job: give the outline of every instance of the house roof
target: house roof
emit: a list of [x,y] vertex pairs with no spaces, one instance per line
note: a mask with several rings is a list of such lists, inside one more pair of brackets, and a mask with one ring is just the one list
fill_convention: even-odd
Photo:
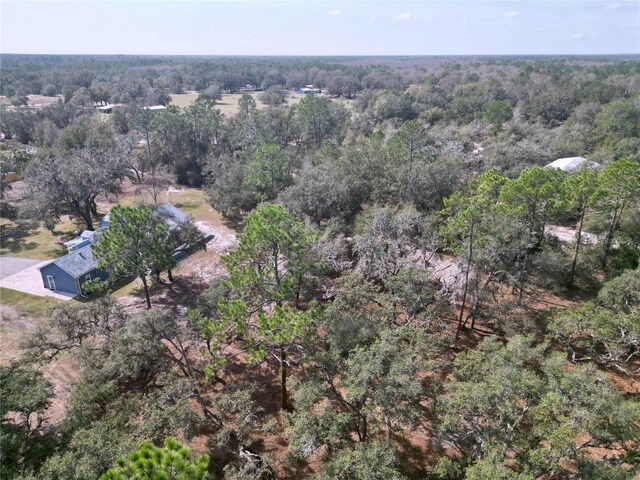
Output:
[[86,273],[98,268],[92,254],[92,245],[88,245],[61,257],[40,268],[43,268],[53,263],[76,279]]
[[[176,228],[178,224],[187,221],[189,217],[186,213],[171,204],[167,203],[157,207],[154,211],[154,215],[160,218],[172,229]],[[110,211],[99,222],[99,227],[104,230],[108,228],[110,221]]]
[[109,224],[110,220],[110,212],[108,212],[99,222],[99,228],[103,229],[103,230],[107,228]]
[[77,237],[73,239],[63,243],[63,245],[69,249],[73,249],[79,245],[83,245],[91,243],[92,241],[91,239],[82,237]]
[[583,157],[579,156],[577,157],[572,157],[562,158],[558,159],[551,163],[546,166],[546,168],[554,168],[562,170],[566,172],[572,172],[582,167],[585,167],[590,169],[594,169],[600,166],[598,163],[589,161]]
[[184,212],[171,204],[167,203],[160,206],[154,211],[154,215],[163,219],[164,223],[168,225],[170,229],[176,228],[179,224],[188,220],[188,215]]

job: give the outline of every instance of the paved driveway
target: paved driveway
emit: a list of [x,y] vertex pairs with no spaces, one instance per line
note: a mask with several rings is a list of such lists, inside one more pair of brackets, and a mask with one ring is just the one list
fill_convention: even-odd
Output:
[[29,267],[37,264],[42,263],[42,260],[21,258],[16,257],[2,256],[0,259],[0,279],[5,278],[21,271]]
[[[44,287],[41,275],[38,268],[50,262],[50,260],[44,261],[36,259],[36,263],[29,266],[13,274],[0,279],[0,287],[14,290],[33,295],[42,297],[46,296],[63,300],[69,300],[75,297],[74,295],[62,292],[49,290]],[[8,257],[1,257],[2,265],[4,271],[4,260]]]

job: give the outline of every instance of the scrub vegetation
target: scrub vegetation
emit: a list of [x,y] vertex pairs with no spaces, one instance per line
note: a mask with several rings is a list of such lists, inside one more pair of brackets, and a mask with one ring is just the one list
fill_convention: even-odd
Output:
[[[53,241],[77,228],[92,230],[109,210],[115,227],[102,234],[95,250],[104,268],[141,279],[126,291],[97,293],[82,302],[33,301],[2,288],[2,306],[38,318],[0,368],[2,405],[0,478],[21,480],[170,478],[247,480],[284,479],[410,479],[433,480],[634,479],[640,471],[640,68],[638,57],[536,57],[298,58],[43,56],[2,55],[1,160],[2,255],[51,258]],[[195,218],[194,228],[216,221],[214,238],[207,248],[176,264],[170,253],[168,229],[153,223],[150,207],[170,201]],[[63,359],[76,375],[64,388],[52,381],[50,367]],[[544,167],[566,156],[587,158],[574,172]],[[55,102],[32,105],[32,94],[55,98]]]

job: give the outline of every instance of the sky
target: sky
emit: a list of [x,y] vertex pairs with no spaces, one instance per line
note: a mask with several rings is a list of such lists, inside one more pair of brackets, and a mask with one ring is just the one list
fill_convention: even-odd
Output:
[[0,53],[93,54],[241,55],[490,55],[513,54],[640,54],[640,0],[472,1],[384,1],[214,1],[18,1],[0,0]]

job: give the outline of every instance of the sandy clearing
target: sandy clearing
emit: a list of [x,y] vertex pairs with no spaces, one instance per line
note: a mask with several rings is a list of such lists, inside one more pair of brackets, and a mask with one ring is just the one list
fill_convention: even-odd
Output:
[[[547,225],[546,230],[547,234],[554,236],[561,242],[566,243],[572,243],[576,241],[577,230],[573,228],[555,225]],[[597,235],[583,231],[581,235],[581,244],[595,244],[599,241]]]

